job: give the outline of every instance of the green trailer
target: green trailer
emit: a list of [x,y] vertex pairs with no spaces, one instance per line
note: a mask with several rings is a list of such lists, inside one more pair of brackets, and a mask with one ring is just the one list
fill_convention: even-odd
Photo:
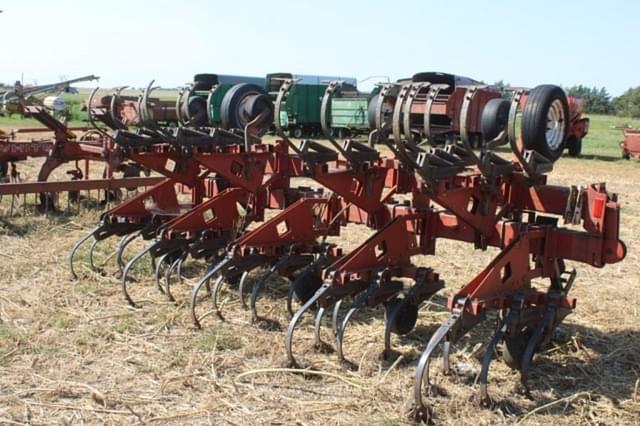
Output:
[[378,86],[370,93],[358,92],[356,88],[343,83],[340,89],[330,100],[330,123],[332,134],[340,138],[347,137],[368,132],[370,128],[368,113],[371,100],[379,91]]
[[355,88],[357,84],[356,78],[298,75],[287,73],[273,73],[266,76],[266,89],[275,101],[284,80],[292,79],[295,83],[289,90],[280,112],[279,120],[282,128],[288,130],[293,137],[299,138],[306,135],[311,136],[321,133],[320,114],[322,99],[329,82],[335,80],[341,80]]

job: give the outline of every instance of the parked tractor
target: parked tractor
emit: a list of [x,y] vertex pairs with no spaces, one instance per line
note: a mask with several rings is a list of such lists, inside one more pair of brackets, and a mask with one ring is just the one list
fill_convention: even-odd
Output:
[[570,128],[566,143],[568,154],[573,157],[579,157],[582,152],[582,147],[583,139],[587,134],[589,130],[589,118],[583,116],[586,106],[586,104],[584,99],[572,96],[567,97],[569,108],[569,116]]

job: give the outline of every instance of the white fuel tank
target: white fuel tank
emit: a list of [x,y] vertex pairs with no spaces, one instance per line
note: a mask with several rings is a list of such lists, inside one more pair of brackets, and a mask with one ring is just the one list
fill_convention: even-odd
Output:
[[43,103],[46,108],[53,111],[60,112],[66,110],[66,104],[63,98],[59,96],[49,96],[44,98]]

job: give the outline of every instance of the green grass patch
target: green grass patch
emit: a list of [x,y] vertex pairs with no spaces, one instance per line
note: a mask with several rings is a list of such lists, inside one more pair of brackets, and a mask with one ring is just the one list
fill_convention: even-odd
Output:
[[210,352],[214,350],[220,351],[236,350],[242,348],[242,343],[239,337],[229,335],[225,335],[217,333],[212,333],[210,332],[198,338],[195,343],[195,346],[198,351],[205,352]]
[[638,128],[640,125],[640,119],[635,119],[610,115],[589,115],[590,121],[589,132],[583,141],[582,152],[582,156],[588,158],[590,157],[595,159],[612,160],[621,158],[621,151],[618,143],[623,139],[623,131],[617,128],[629,126]]
[[84,295],[89,294],[95,294],[98,290],[96,283],[87,281],[84,281],[76,286],[77,291]]
[[139,334],[141,330],[139,325],[133,319],[127,318],[117,322],[113,327],[114,331],[120,334],[125,334],[132,335]]

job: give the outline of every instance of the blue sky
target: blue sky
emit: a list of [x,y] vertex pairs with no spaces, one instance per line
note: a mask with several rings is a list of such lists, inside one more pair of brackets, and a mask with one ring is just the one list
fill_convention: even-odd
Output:
[[352,76],[362,79],[372,75],[384,75],[394,79],[429,70],[451,72],[490,82],[502,79],[518,86],[532,86],[543,83],[571,85],[605,86],[614,96],[640,84],[640,2],[632,1],[430,1],[333,1],[256,1],[224,0],[140,1],[0,0],[0,81],[13,82],[24,72],[25,83],[57,81],[62,76],[76,76],[94,73],[102,77],[100,85],[105,87],[128,84],[140,88],[153,78],[163,87],[174,87],[189,81],[196,72],[251,75],[280,71],[308,74]]

